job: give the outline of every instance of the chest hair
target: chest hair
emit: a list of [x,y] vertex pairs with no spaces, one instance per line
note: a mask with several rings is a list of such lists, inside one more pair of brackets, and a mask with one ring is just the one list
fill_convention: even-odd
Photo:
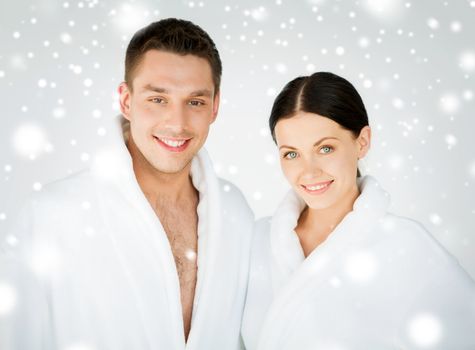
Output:
[[187,338],[191,325],[191,320],[195,290],[197,279],[197,233],[198,217],[196,209],[198,204],[198,195],[196,192],[194,196],[179,203],[174,203],[161,197],[152,203],[153,208],[161,223],[167,235],[174,258],[180,283],[181,299],[183,313],[185,337]]

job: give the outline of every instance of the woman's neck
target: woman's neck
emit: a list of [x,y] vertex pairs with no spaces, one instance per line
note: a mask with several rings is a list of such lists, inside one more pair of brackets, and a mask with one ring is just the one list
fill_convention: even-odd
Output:
[[296,228],[296,232],[298,236],[304,252],[305,258],[319,245],[325,241],[347,214],[353,210],[353,205],[360,193],[358,188],[355,183],[355,187],[345,196],[343,200],[330,207],[322,209],[314,209],[306,207],[299,217],[298,224]]

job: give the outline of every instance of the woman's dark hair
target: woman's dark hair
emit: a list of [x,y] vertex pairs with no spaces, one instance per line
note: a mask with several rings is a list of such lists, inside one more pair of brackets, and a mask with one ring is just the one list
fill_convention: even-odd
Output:
[[369,125],[367,113],[363,102],[358,92],[350,82],[340,76],[327,72],[318,72],[309,76],[299,77],[289,82],[278,95],[274,102],[269,120],[269,125],[272,136],[275,142],[275,126],[279,120],[293,117],[299,112],[313,113],[331,119],[358,137],[361,131],[364,127]]

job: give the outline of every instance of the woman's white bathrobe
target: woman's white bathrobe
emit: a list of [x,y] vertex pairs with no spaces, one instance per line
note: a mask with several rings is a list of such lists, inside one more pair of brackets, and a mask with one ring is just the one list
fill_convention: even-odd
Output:
[[22,214],[19,226],[8,234],[1,237],[0,288],[9,299],[0,304],[0,350],[211,350],[240,349],[240,330],[249,270],[249,256],[253,222],[253,215],[241,193],[232,185],[216,177],[206,152],[202,149],[192,162],[192,182],[199,192],[198,218],[198,275],[193,309],[191,333],[185,346],[179,282],[175,263],[166,234],[162,226],[138,185],[133,172],[131,159],[123,140],[121,130],[116,126],[117,134],[111,146],[99,154],[90,170],[47,186],[30,200]]
[[365,177],[359,184],[361,193],[350,212],[323,243],[318,246],[306,259],[294,229],[305,204],[291,190],[272,218],[258,221],[251,256],[251,271],[242,330],[244,342],[247,350],[330,350],[438,349],[451,350],[475,350],[475,284],[453,258],[417,222],[387,213],[389,197],[372,177]]

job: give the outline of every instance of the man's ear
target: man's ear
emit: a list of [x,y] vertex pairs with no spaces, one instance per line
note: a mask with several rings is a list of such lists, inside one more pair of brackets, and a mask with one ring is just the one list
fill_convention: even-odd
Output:
[[126,82],[122,82],[119,86],[118,88],[120,107],[121,112],[125,119],[129,120],[130,122],[130,101],[132,92],[130,90]]
[[212,118],[211,123],[213,123],[216,119],[218,114],[220,102],[220,91],[218,90],[215,94],[213,98],[213,105]]
[[357,141],[358,149],[358,159],[364,158],[369,150],[371,145],[371,128],[368,126],[364,126],[361,130],[359,135],[356,141]]

